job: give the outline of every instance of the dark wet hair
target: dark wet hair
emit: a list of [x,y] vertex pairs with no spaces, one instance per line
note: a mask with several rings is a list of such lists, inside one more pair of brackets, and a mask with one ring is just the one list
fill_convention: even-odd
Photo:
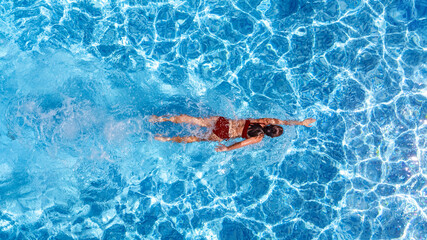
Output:
[[273,137],[277,137],[282,135],[283,133],[283,128],[281,126],[275,125],[268,125],[264,127],[263,130],[265,134],[273,138]]
[[258,136],[262,134],[266,134],[268,136],[273,137],[277,137],[283,134],[283,129],[281,126],[275,125],[268,125],[264,127],[257,123],[253,123],[255,124],[250,124],[247,131],[247,135],[250,137],[254,137]]

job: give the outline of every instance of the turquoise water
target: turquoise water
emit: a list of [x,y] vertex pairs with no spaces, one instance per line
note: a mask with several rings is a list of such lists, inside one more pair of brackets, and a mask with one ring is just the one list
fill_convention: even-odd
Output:
[[[308,1],[301,0],[179,1],[118,0],[74,1],[70,0],[6,1],[0,3],[0,239],[395,239],[427,239],[427,161],[426,157],[427,113],[426,91],[427,67],[427,1],[410,1]],[[153,114],[185,114],[203,117],[221,115],[232,119],[269,117],[296,120],[312,117],[318,119],[313,127],[286,127],[283,137],[265,140],[259,144],[230,152],[216,153],[213,149],[219,144],[210,142],[182,144],[153,141],[155,134],[176,135],[200,134],[202,130],[195,127],[168,123],[150,124],[147,119]]]

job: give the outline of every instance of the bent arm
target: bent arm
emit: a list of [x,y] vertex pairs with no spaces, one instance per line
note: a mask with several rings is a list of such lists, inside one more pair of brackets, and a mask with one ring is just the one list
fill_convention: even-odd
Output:
[[253,144],[261,142],[264,136],[256,136],[258,137],[253,137],[234,144],[230,146],[225,146],[217,147],[216,150],[218,152],[234,150],[240,148]]

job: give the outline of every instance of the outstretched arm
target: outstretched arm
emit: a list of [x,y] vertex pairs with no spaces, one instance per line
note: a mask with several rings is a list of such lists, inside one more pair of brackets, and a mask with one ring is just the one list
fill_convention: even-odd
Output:
[[273,125],[302,125],[308,127],[313,127],[309,125],[315,122],[316,120],[312,118],[309,118],[302,121],[289,120],[283,120],[272,118],[263,118],[259,119],[250,119],[250,121],[254,123],[258,123],[268,125],[272,124]]
[[253,144],[261,142],[264,136],[256,136],[258,137],[253,137],[234,144],[228,147],[223,145],[218,147],[215,149],[217,152],[228,151],[236,149],[247,146]]
[[281,124],[286,125],[302,125],[308,127],[313,127],[310,124],[315,122],[316,120],[312,118],[307,118],[309,119],[306,119],[302,121],[295,121],[291,120],[289,121],[285,120],[281,121],[284,122]]

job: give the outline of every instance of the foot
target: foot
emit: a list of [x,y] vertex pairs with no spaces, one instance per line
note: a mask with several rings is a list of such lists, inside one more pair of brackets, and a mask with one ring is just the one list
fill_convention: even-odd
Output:
[[163,116],[160,116],[152,115],[149,120],[149,122],[153,123],[164,122],[168,120],[168,119]]
[[168,137],[159,136],[155,136],[157,137],[153,137],[155,138],[153,139],[164,142],[169,141],[172,139]]

